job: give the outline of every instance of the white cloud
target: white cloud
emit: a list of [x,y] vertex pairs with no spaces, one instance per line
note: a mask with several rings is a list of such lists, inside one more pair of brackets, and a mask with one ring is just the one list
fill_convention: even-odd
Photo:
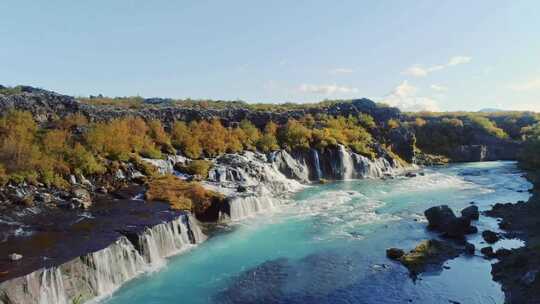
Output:
[[336,68],[329,71],[330,74],[349,74],[354,72],[354,70],[349,68]]
[[301,92],[306,93],[321,94],[328,95],[343,94],[358,93],[359,90],[356,88],[344,86],[339,86],[336,84],[323,84],[319,85],[309,84],[303,84],[297,89]]
[[412,66],[403,72],[403,74],[416,77],[423,77],[428,75],[429,71],[421,67],[416,65],[417,66]]
[[455,56],[451,57],[447,63],[442,65],[436,65],[428,67],[425,67],[421,65],[414,65],[406,69],[403,74],[416,77],[424,77],[433,72],[437,71],[442,70],[448,67],[469,63],[472,59],[471,57],[463,56]]
[[537,79],[533,79],[525,81],[520,83],[517,83],[507,86],[512,90],[520,92],[523,91],[540,90],[540,78],[535,78]]
[[430,97],[418,96],[418,89],[410,84],[406,81],[401,82],[391,93],[381,99],[380,101],[391,106],[397,107],[404,111],[409,111],[413,112],[422,111],[440,111],[438,104],[436,100]]
[[461,64],[469,63],[472,59],[471,57],[465,56],[456,56],[451,58],[447,64],[447,66],[453,66]]
[[448,90],[448,88],[444,86],[435,84],[432,84],[430,87],[432,90],[440,92],[443,92]]

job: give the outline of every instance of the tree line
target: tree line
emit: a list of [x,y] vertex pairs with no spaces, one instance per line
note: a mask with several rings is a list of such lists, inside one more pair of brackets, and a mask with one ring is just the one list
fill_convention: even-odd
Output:
[[[71,175],[90,175],[106,173],[109,162],[120,161],[126,162],[138,157],[161,158],[168,154],[180,153],[192,159],[212,158],[225,153],[238,153],[246,150],[268,152],[283,149],[293,150],[314,148],[323,149],[342,144],[357,152],[370,157],[375,157],[371,132],[377,127],[372,117],[365,114],[347,117],[314,116],[308,115],[298,120],[291,119],[281,126],[270,120],[262,130],[246,120],[226,127],[217,119],[187,122],[177,121],[167,130],[159,120],[145,120],[140,117],[126,117],[104,122],[89,122],[85,116],[80,114],[73,114],[44,125],[38,125],[30,113],[24,111],[12,110],[0,116],[0,183],[4,184],[9,181],[19,182],[40,183],[61,188],[68,187],[67,177]],[[195,172],[199,170],[208,171],[207,166],[200,162],[186,168]]]

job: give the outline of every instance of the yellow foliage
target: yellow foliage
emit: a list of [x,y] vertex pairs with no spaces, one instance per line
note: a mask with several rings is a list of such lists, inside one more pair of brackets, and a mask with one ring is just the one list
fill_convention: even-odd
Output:
[[306,149],[310,147],[310,143],[312,136],[312,131],[294,119],[290,119],[284,127],[280,136],[281,141],[287,149],[291,150],[296,149]]
[[22,171],[32,170],[34,164],[39,160],[39,150],[35,143],[37,126],[32,116],[29,112],[11,110],[0,118],[0,162],[6,166],[8,173],[21,170]]
[[203,160],[192,160],[194,161],[190,161],[187,165],[178,166],[180,167],[178,169],[182,172],[192,175],[197,175],[203,179],[207,179],[209,171],[212,166],[212,162],[211,161]]
[[0,186],[4,186],[9,180],[9,177],[6,171],[4,166],[1,163],[0,165]]
[[160,176],[153,179],[148,183],[148,189],[145,195],[147,200],[168,202],[173,209],[192,211],[198,208],[202,208],[206,207],[215,199],[222,199],[222,196],[215,192],[207,190],[199,184],[195,182],[187,182],[171,175],[164,176]]
[[251,122],[245,119],[240,122],[240,128],[244,131],[245,135],[244,142],[243,140],[244,147],[245,149],[250,150],[255,150],[256,148],[257,143],[259,140],[261,136],[261,134],[260,130],[255,127]]
[[68,130],[77,127],[87,126],[89,124],[87,117],[80,113],[76,113],[74,114],[70,114],[63,118],[56,121],[55,124],[57,128],[62,129]]

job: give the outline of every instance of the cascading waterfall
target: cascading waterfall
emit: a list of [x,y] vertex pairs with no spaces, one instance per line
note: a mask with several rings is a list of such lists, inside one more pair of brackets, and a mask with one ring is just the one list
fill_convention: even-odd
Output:
[[41,275],[41,284],[39,292],[39,304],[67,304],[68,302],[63,282],[61,270],[57,268],[51,268],[43,271]]
[[147,270],[148,266],[140,254],[126,237],[120,237],[115,244],[104,249],[90,254],[88,261],[89,266],[94,270],[87,272],[87,279],[92,285],[96,296],[104,296],[112,293],[123,283],[133,278],[140,273]]
[[165,258],[178,253],[191,247],[195,244],[203,242],[206,238],[202,233],[200,229],[193,219],[189,217],[180,217],[177,219],[167,223],[163,223],[147,229],[139,238],[141,245],[143,254],[146,262],[154,267],[162,266],[165,262]]
[[56,267],[37,271],[25,276],[26,284],[26,298],[18,303],[59,304],[67,304],[83,294],[85,300],[91,299],[96,300],[110,295],[124,283],[134,278],[141,273],[155,269],[165,263],[165,258],[174,254],[178,253],[204,241],[206,238],[196,220],[190,215],[181,215],[173,221],[159,224],[145,230],[139,237],[141,252],[137,250],[134,244],[125,236],[120,237],[116,242],[105,248]]
[[247,218],[261,212],[265,211],[269,211],[275,209],[278,204],[278,200],[272,197],[267,195],[268,196],[241,196],[233,198],[230,203],[231,220],[238,220]]
[[339,148],[341,156],[341,166],[342,178],[346,180],[354,178],[353,177],[354,166],[352,158],[349,152],[343,145],[340,145]]
[[322,172],[320,163],[319,154],[317,150],[316,149],[312,149],[313,156],[314,162],[315,167],[317,175],[317,179],[321,179],[322,177]]

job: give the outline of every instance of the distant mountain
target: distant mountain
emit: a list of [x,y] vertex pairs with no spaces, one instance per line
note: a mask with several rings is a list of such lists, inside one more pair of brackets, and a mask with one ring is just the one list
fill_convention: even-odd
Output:
[[492,113],[501,112],[505,112],[505,110],[494,108],[484,108],[476,112],[487,113]]

